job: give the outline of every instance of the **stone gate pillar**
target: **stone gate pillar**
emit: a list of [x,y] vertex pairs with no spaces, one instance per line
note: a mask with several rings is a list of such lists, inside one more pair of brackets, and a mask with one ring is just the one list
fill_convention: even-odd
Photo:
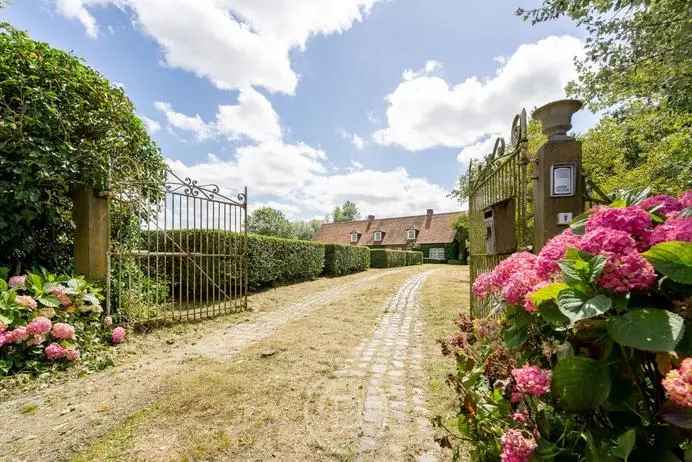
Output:
[[109,209],[108,193],[98,193],[93,188],[81,187],[73,192],[73,219],[76,227],[74,237],[75,273],[84,275],[89,280],[102,282],[106,281],[108,274],[108,254],[110,242]]
[[584,211],[584,184],[581,173],[581,160],[582,156],[581,143],[566,133],[571,127],[571,116],[582,107],[582,102],[577,100],[558,100],[540,107],[533,112],[532,117],[542,122],[543,132],[549,140],[538,150],[534,180],[535,232],[535,244],[534,252],[537,253],[550,238],[560,233],[571,223],[573,219]]

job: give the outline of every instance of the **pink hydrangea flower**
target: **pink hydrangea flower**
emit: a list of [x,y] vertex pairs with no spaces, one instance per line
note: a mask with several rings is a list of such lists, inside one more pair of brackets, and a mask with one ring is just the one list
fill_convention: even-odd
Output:
[[671,370],[662,381],[662,384],[668,397],[677,404],[683,407],[692,407],[692,358],[686,358],[682,363],[680,368]]
[[682,218],[672,217],[662,224],[656,227],[651,234],[649,244],[652,246],[661,242],[674,241],[672,240],[681,241],[692,242],[692,218]]
[[24,288],[25,286],[26,280],[26,276],[24,275],[16,275],[18,276],[13,276],[10,278],[8,283],[10,288]]
[[679,201],[684,208],[692,207],[692,191],[687,191],[683,193],[682,193],[680,197],[679,196]]
[[7,332],[7,343],[15,343],[15,344],[24,342],[30,335],[27,331],[26,327],[20,326],[11,331]]
[[600,286],[604,288],[620,294],[626,293],[635,290],[644,290],[653,286],[656,280],[656,276],[655,271],[652,265],[636,251],[632,251],[623,255],[610,254],[603,271],[600,276],[597,282]]
[[26,295],[17,295],[15,298],[15,302],[20,305],[30,310],[36,309],[37,307],[37,303],[35,299],[30,296]]
[[627,232],[605,228],[597,228],[585,234],[577,247],[581,250],[596,255],[605,252],[609,252],[617,254],[626,254],[637,250],[637,243]]
[[54,295],[59,301],[61,305],[65,306],[69,306],[72,302],[66,291],[65,287],[61,286],[62,285],[57,285],[50,289],[50,293]]
[[126,335],[126,330],[122,327],[115,327],[117,328],[113,329],[111,339],[113,344],[118,344],[122,343],[125,339]]
[[492,272],[487,272],[477,276],[473,284],[472,289],[473,293],[476,297],[483,298],[487,297],[494,289],[493,282],[493,276]]
[[514,429],[507,429],[501,438],[501,444],[502,448],[501,457],[501,462],[528,462],[530,459],[537,446],[537,443],[532,435],[526,436],[520,430]]
[[546,393],[550,390],[551,380],[551,371],[542,369],[538,367],[526,364],[524,367],[513,369],[511,373],[516,383],[516,390],[521,393],[536,396],[540,396]]
[[68,361],[72,362],[78,360],[80,357],[80,352],[75,349],[69,348],[64,350],[64,356]]
[[526,270],[526,269],[512,275],[505,283],[504,287],[502,289],[502,295],[505,301],[510,304],[524,304],[524,298],[529,292],[533,291],[535,287],[545,281],[533,270]]
[[623,208],[600,207],[596,208],[587,221],[586,226],[586,231],[589,232],[601,228],[605,228],[622,231],[630,234],[635,240],[640,251],[648,249],[649,237],[653,226],[651,218],[648,212],[639,207],[633,206]]
[[519,392],[515,390],[516,391],[512,391],[510,399],[510,401],[512,404],[516,404],[520,402],[523,399],[524,395],[524,394]]
[[51,330],[52,322],[47,317],[39,316],[31,321],[26,327],[27,334],[36,335],[42,335],[47,333]]
[[11,343],[8,335],[6,332],[0,332],[0,348],[7,344]]
[[513,420],[518,423],[525,423],[527,422],[529,417],[528,413],[525,408],[521,410],[517,411],[512,414],[512,420]]
[[558,262],[563,258],[567,249],[571,247],[577,247],[581,241],[581,236],[575,235],[569,228],[560,234],[554,237],[545,244],[538,255],[536,262],[536,270],[539,276],[546,278],[550,277],[559,270]]
[[75,331],[74,327],[68,324],[64,323],[56,323],[53,327],[51,332],[52,336],[58,339],[75,339]]
[[480,275],[474,283],[472,290],[476,296],[483,298],[492,293],[500,292],[511,277],[517,273],[529,270],[534,271],[536,256],[526,251],[513,254],[499,263],[491,272]]
[[56,343],[52,343],[44,348],[44,353],[47,359],[52,361],[60,359],[64,357],[66,351],[63,347]]
[[657,207],[659,208],[654,213],[665,216],[672,212],[680,211],[683,208],[682,203],[677,199],[668,195],[657,195],[648,198],[638,204],[639,207],[645,210],[649,211]]

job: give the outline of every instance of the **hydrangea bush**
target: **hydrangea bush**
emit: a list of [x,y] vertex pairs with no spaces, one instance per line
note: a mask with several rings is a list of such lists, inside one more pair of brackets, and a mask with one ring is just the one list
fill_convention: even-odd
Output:
[[110,343],[121,343],[125,338],[125,331],[121,326],[112,330],[112,321],[107,317],[102,320],[101,291],[81,277],[60,276],[44,272],[13,276],[7,279],[7,270],[2,269],[0,277],[0,376],[21,372],[38,373],[48,368],[66,366],[79,360],[84,352],[92,352]]
[[610,205],[596,207],[576,219],[572,226],[548,242],[537,255],[521,251],[500,262],[493,271],[477,277],[472,289],[476,296],[495,304],[497,317],[472,321],[462,316],[458,322],[459,331],[444,344],[444,351],[456,357],[457,374],[449,379],[459,394],[460,408],[453,426],[438,421],[449,433],[442,441],[455,448],[458,458],[466,451],[474,461],[597,461],[648,460],[675,461],[692,460],[692,330],[689,326],[692,291],[692,191],[677,197],[659,195],[650,197],[645,193],[623,193]]

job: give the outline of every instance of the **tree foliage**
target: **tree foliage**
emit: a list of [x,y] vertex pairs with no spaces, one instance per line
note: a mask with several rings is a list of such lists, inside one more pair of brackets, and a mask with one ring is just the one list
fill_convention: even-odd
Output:
[[50,269],[65,269],[70,265],[72,250],[71,191],[81,185],[104,190],[109,188],[117,194],[152,202],[160,198],[166,170],[165,161],[134,111],[133,105],[120,88],[114,87],[98,73],[70,54],[33,40],[25,33],[16,30],[6,23],[0,23],[0,263],[27,267],[42,265]]
[[276,209],[269,207],[261,207],[252,212],[248,219],[248,230],[253,233],[263,235],[287,238],[294,237],[291,224],[282,212]]
[[334,209],[333,216],[333,222],[346,222],[355,220],[360,218],[360,213],[355,203],[347,200],[342,206],[338,206]]
[[312,240],[314,236],[319,230],[322,224],[322,220],[312,219],[314,220],[300,221],[296,221],[291,223],[293,235],[296,239],[308,240]]

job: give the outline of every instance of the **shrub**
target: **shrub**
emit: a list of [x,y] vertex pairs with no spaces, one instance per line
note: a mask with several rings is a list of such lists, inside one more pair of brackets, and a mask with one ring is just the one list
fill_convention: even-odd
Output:
[[367,270],[370,265],[370,252],[369,248],[361,246],[354,246],[334,244],[325,244],[325,257],[324,274],[337,276],[355,272]]
[[456,259],[449,259],[448,261],[447,259],[447,264],[454,265],[461,265],[464,263],[460,260]]
[[[204,293],[196,292],[197,300],[218,296],[218,289],[213,289],[212,285],[223,287],[231,284],[230,279],[241,272],[234,265],[239,264],[240,259],[227,259],[224,264],[218,257],[207,256],[211,254],[226,253],[241,255],[244,251],[244,235],[220,230],[174,230],[165,232],[161,231],[145,232],[142,245],[151,250],[167,252],[189,252],[191,256],[163,258],[158,265],[150,265],[150,274],[158,268],[159,274],[157,280],[170,281],[172,294],[187,294],[189,289],[200,283],[200,269],[212,269],[206,273],[216,282],[206,287],[206,281],[202,280],[205,286]],[[247,239],[248,288],[255,289],[279,283],[295,282],[317,278],[322,272],[324,267],[325,249],[324,244],[314,242],[248,234]]]
[[387,268],[411,265],[418,264],[422,264],[423,260],[422,256],[422,252],[416,251],[392,250],[388,249],[376,248],[374,249],[370,249],[370,256],[371,266],[377,268]]
[[[6,279],[6,269],[0,277],[0,375],[8,375],[20,372],[37,373],[50,369],[63,367],[80,359],[90,368],[103,368],[104,359],[99,353],[109,342],[110,324],[101,320],[102,311],[100,290],[86,282],[84,278],[46,273],[30,273]],[[110,364],[110,357],[104,361]]]
[[406,265],[409,266],[414,265],[418,265],[423,263],[423,253],[419,251],[406,251]]
[[472,443],[457,448],[458,452],[470,450],[471,460],[684,460],[689,441],[689,417],[692,410],[692,332],[687,304],[692,290],[692,191],[679,198],[626,193],[609,206],[595,208],[577,220],[568,230],[550,240],[537,255],[524,252],[514,254],[474,281],[473,293],[503,309],[501,319],[471,320],[464,316],[457,321],[459,332],[451,338],[443,351],[456,355],[457,372],[450,375],[454,389],[460,394],[457,422],[452,426],[463,434],[458,440]]

